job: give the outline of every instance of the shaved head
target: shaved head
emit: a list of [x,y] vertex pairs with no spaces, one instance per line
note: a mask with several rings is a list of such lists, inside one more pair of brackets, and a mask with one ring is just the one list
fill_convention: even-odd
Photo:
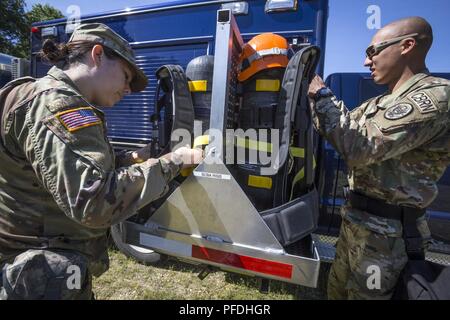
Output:
[[388,24],[378,31],[376,35],[376,39],[380,37],[384,39],[392,38],[408,34],[416,33],[420,34],[416,38],[417,44],[417,48],[420,54],[425,57],[429,50],[432,44],[433,40],[433,34],[431,25],[423,18],[419,17],[410,17],[401,19]]
[[363,64],[370,69],[372,77],[377,84],[387,84],[391,92],[415,74],[426,71],[426,65],[425,60],[433,41],[433,35],[432,28],[426,20],[420,17],[410,17],[392,22],[386,25],[375,34],[366,52],[369,52]]

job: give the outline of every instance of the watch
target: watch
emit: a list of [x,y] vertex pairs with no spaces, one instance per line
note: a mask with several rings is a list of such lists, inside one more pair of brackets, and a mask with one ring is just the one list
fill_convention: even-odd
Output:
[[133,151],[131,154],[131,158],[132,157],[134,163],[141,163],[145,161],[144,159],[140,158],[138,153],[137,151]]
[[327,87],[323,87],[317,91],[313,97],[314,101],[317,101],[322,98],[327,97],[333,96],[333,92]]

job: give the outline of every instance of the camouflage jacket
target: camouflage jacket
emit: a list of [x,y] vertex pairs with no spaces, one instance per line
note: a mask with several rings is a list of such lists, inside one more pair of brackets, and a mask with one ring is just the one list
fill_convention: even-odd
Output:
[[106,231],[108,227],[133,215],[140,208],[163,195],[169,189],[168,182],[179,173],[180,166],[166,159],[150,159],[142,163],[122,167],[117,165],[114,153],[106,135],[105,115],[81,96],[75,85],[62,71],[54,66],[46,76],[36,81],[32,78],[22,79],[8,85],[11,90],[0,96],[0,105],[3,109],[0,153],[0,265],[17,254],[31,248],[49,248],[72,249],[84,253],[91,261],[94,274],[99,274],[107,268]]
[[[315,125],[321,134],[327,139],[346,161],[349,170],[348,177],[350,189],[374,198],[382,199],[391,204],[425,208],[434,200],[438,193],[437,182],[444,172],[450,162],[450,153],[449,114],[450,81],[430,76],[427,72],[416,74],[391,94],[386,94],[370,99],[350,113],[342,101],[338,101],[334,96],[319,99],[311,108]],[[380,218],[345,205],[342,211],[344,217],[356,223],[364,224],[369,228],[380,233],[393,236],[401,236],[402,232],[401,223],[396,220]],[[420,229],[424,229],[422,222]]]

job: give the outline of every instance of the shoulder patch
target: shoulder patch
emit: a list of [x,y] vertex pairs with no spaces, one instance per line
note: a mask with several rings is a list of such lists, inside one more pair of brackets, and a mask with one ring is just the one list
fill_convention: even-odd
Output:
[[405,117],[411,113],[413,109],[412,105],[408,103],[399,103],[387,109],[384,114],[384,117],[389,120],[396,120]]
[[102,123],[101,119],[99,118],[91,107],[83,107],[79,108],[73,109],[63,111],[56,114],[56,116],[63,125],[69,132],[73,132],[86,127],[97,125]]
[[417,93],[413,93],[409,95],[408,94],[408,99],[412,101],[418,108],[421,113],[427,113],[435,111],[439,110],[438,109],[436,105],[435,105],[433,101],[427,93],[423,92],[419,92]]
[[88,106],[89,104],[88,102],[84,100],[81,96],[73,95],[67,95],[66,93],[58,92],[56,92],[58,93],[50,98],[52,98],[51,102],[46,105],[49,110],[53,113],[55,113],[72,108],[73,109],[77,107],[84,106]]

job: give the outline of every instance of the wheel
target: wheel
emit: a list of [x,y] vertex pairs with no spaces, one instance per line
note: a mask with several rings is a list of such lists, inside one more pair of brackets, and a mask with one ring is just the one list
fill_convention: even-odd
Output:
[[[150,249],[133,245],[127,244],[122,241],[122,223],[119,223],[110,227],[110,232],[112,241],[119,250],[128,257],[133,258],[139,262],[146,265],[154,265],[167,260],[169,256],[160,254]],[[178,177],[169,183],[169,190],[165,195],[140,209],[137,214],[129,218],[128,220],[138,224],[144,224],[152,215],[165,201],[170,195],[181,183],[176,180]]]
[[122,225],[121,223],[113,225],[110,229],[112,239],[116,247],[125,255],[129,257],[133,258],[139,262],[146,265],[154,265],[166,260],[167,256],[158,253],[150,249],[128,244],[122,241]]

